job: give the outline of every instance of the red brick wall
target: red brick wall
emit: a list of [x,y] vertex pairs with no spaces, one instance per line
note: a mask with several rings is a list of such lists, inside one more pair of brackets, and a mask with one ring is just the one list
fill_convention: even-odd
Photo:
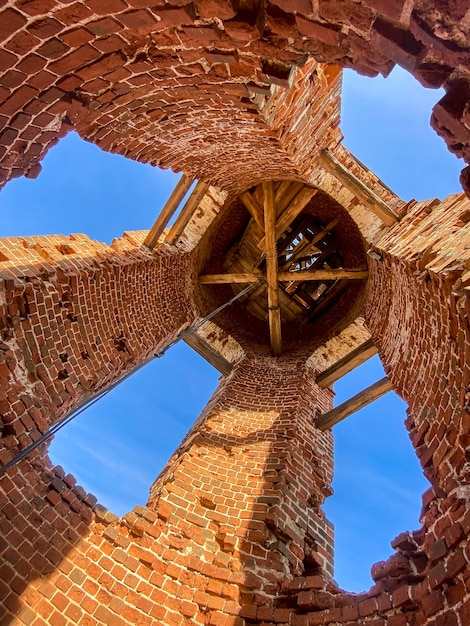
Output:
[[[331,529],[319,511],[331,478],[331,439],[313,428],[312,416],[329,408],[332,394],[318,389],[302,355],[278,361],[254,357],[238,363],[152,489],[149,507],[138,507],[121,520],[104,511],[67,476],[49,466],[43,449],[1,479],[0,587],[7,624],[207,624],[225,626],[252,624],[404,626],[463,626],[470,621],[468,428],[469,424],[469,207],[462,197],[452,197],[441,204],[409,203],[407,215],[374,245],[382,260],[373,260],[364,314],[393,384],[409,404],[407,427],[432,488],[423,497],[422,530],[397,537],[393,558],[372,568],[376,586],[359,597],[339,591],[331,581]],[[434,110],[432,123],[453,151],[469,160],[467,4],[372,0],[252,2],[238,13],[230,1],[148,2],[137,0],[87,1],[21,0],[0,5],[0,155],[2,176],[37,175],[39,159],[57,139],[72,128],[101,147],[142,161],[183,170],[234,191],[264,178],[307,177],[318,149],[338,144],[338,74],[309,61],[294,74],[289,73],[308,56],[370,74],[389,71],[397,61],[428,86],[444,85],[447,93]],[[3,463],[79,402],[133,368],[171,340],[197,314],[192,303],[191,256],[162,249],[153,255],[141,248],[144,234],[129,234],[109,248],[79,236],[16,239],[2,242],[0,375]]]
[[[409,405],[407,421],[411,436],[426,475],[433,485],[449,495],[468,481],[465,451],[469,443],[467,423],[470,418],[468,399],[470,384],[469,362],[470,338],[468,323],[470,275],[468,271],[469,262],[470,234],[468,223],[470,201],[460,193],[441,202],[437,200],[413,203],[404,219],[376,244],[383,260],[374,263],[370,291],[370,305],[366,307],[366,318],[380,348],[385,367],[396,389]],[[387,317],[380,317],[376,312],[385,308],[389,311]]]
[[0,317],[1,344],[0,349],[1,421],[3,425],[1,460],[4,464],[18,448],[23,448],[55,421],[147,359],[158,349],[169,343],[183,326],[193,321],[195,314],[190,303],[191,286],[188,275],[189,257],[178,252],[161,249],[155,255],[142,246],[145,233],[126,234],[109,247],[90,240],[83,235],[14,238],[1,240]]
[[[400,535],[393,543],[396,553],[386,562],[372,567],[376,585],[365,595],[343,593],[331,582],[332,530],[319,508],[330,489],[332,449],[330,434],[317,433],[312,418],[331,407],[331,391],[317,388],[304,354],[278,359],[255,357],[243,359],[222,383],[204,412],[152,488],[148,507],[139,507],[121,519],[95,506],[95,501],[59,470],[50,468],[43,450],[1,478],[1,550],[0,587],[8,623],[207,624],[230,626],[248,624],[415,626],[463,626],[470,617],[468,430],[469,347],[468,298],[469,201],[459,194],[444,201],[409,202],[404,217],[374,244],[380,259],[372,261],[364,314],[394,386],[409,403],[408,429],[432,488],[423,496],[422,529]],[[127,235],[110,249],[85,238],[52,237],[4,241],[4,294],[4,388],[7,392],[3,461],[44,427],[92,388],[98,388],[133,366],[173,336],[191,316],[190,257],[161,250],[154,256],[139,247],[144,233]],[[80,382],[79,341],[73,327],[81,319],[97,329],[112,367],[102,380],[103,361],[91,344],[86,363],[89,388]],[[141,350],[133,341],[133,333],[152,329]],[[177,314],[172,308],[183,292],[187,298]],[[99,284],[99,301],[92,303],[93,284]],[[105,300],[109,304],[96,315],[93,309]],[[58,359],[68,375],[59,376]],[[54,333],[59,324],[66,332]]]
[[2,479],[3,495],[1,593],[9,618],[5,623],[14,623],[14,614],[21,623],[47,624],[87,623],[126,624],[241,624],[246,620],[282,618],[290,609],[275,599],[292,576],[310,570],[312,580],[328,580],[332,570],[332,530],[318,508],[328,493],[332,470],[332,434],[316,432],[311,419],[316,411],[323,412],[331,407],[332,392],[318,388],[304,357],[273,359],[264,357],[241,361],[228,378],[224,379],[205,411],[152,488],[148,507],[139,506],[121,519],[97,507],[92,520],[93,499],[74,486],[73,478],[26,460],[19,470]]
[[[237,186],[239,178],[253,176],[275,161],[278,168],[289,168],[281,128],[271,128],[261,110],[273,84],[286,86],[292,65],[301,65],[308,54],[321,62],[352,67],[365,74],[388,73],[397,62],[428,87],[444,86],[447,92],[434,109],[432,124],[454,152],[469,161],[468,109],[470,100],[468,34],[465,15],[468,8],[464,0],[438,5],[430,0],[334,0],[276,0],[238,4],[229,0],[159,1],[128,0],[69,2],[58,0],[20,0],[2,4],[0,38],[2,49],[0,55],[0,172],[3,180],[26,173],[34,177],[39,171],[38,162],[48,148],[72,128],[104,149],[123,154],[140,161],[183,170],[213,183]],[[462,180],[468,186],[468,168]],[[265,176],[279,179],[279,173]]]

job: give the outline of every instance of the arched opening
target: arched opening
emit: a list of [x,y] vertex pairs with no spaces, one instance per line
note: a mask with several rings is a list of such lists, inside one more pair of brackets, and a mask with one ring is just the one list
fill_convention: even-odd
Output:
[[95,145],[82,140],[77,133],[71,132],[60,140],[59,144],[48,152],[42,162],[42,171],[38,178],[31,180],[24,178],[11,180],[0,193],[0,211],[2,216],[1,237],[14,236],[83,233],[94,239],[110,244],[113,238],[121,236],[125,230],[148,230],[179,177],[170,170],[163,170],[103,151]]
[[[335,426],[333,432],[335,440],[335,471],[333,484],[334,494],[326,500],[324,508],[328,517],[335,527],[335,579],[341,588],[356,592],[368,590],[374,584],[370,574],[371,566],[377,562],[386,560],[393,552],[390,543],[398,534],[406,530],[417,530],[420,526],[421,494],[430,486],[423,475],[404,425],[406,404],[392,391]],[[335,383],[335,405],[339,405],[384,375],[379,357],[375,356]]]
[[[91,171],[85,172],[87,156],[80,156],[81,162],[75,164],[69,174],[89,193],[85,199],[80,199],[71,191],[69,179],[51,175],[55,182],[68,182],[65,187],[59,186],[55,192],[59,201],[56,215],[51,222],[43,222],[46,215],[51,216],[51,180],[47,180],[47,159],[52,159],[56,153],[60,161],[59,152],[60,146],[66,147],[70,141],[74,152],[78,145],[72,142],[83,143],[74,135],[68,135],[57,148],[50,152],[43,163],[44,171],[37,181],[12,181],[1,194],[0,201],[12,207],[25,204],[25,197],[19,196],[14,202],[8,194],[21,184],[30,185],[30,190],[37,189],[36,185],[44,181],[47,195],[42,199],[40,194],[29,191],[35,196],[29,196],[30,205],[39,220],[37,231],[32,216],[27,217],[28,223],[15,232],[8,223],[3,234],[7,235],[32,233],[84,231],[92,237],[108,241],[121,234],[123,230],[147,229],[158,212],[157,200],[162,203],[175,182],[170,172],[164,173],[172,180],[165,191],[160,187],[157,195],[154,177],[155,170],[149,166],[142,166],[119,157],[102,153],[92,144],[82,144],[107,159],[115,159],[114,163],[127,164],[131,167],[145,168],[146,173],[129,193],[127,176],[120,175],[113,164],[107,175],[117,195],[109,196],[109,188],[99,200],[97,184],[94,174],[99,173],[99,179],[104,177],[101,168],[90,161]],[[371,125],[371,111],[366,108],[363,102],[359,105],[365,119],[364,125],[358,133],[357,141],[353,144],[348,129],[349,124],[359,129],[358,118],[351,117],[349,123],[346,115],[355,112],[345,104],[348,97],[348,83],[354,85],[357,93],[366,93],[360,85],[372,85],[373,81],[352,74],[345,82],[343,113],[343,129],[346,145],[374,171],[375,167],[373,160],[361,148],[374,145],[374,141],[365,134],[365,129]],[[448,159],[457,166],[451,176],[442,174],[442,166],[439,165],[441,176],[430,174],[430,170],[422,167],[423,192],[413,190],[409,192],[401,190],[385,171],[376,170],[393,189],[406,197],[411,194],[419,197],[433,195],[443,196],[452,191],[459,191],[456,187],[458,163],[450,153]],[[410,136],[410,132],[403,123],[403,117],[399,114],[396,126],[385,122],[379,122],[379,130],[374,131],[372,137],[378,144],[377,154],[385,154],[394,136],[399,136],[398,130],[403,131],[404,136]],[[423,144],[415,136],[410,146],[404,149],[402,155],[418,155],[417,161],[420,165],[425,155],[433,154],[433,150],[419,149]],[[102,217],[101,225],[112,226],[113,230],[106,236],[95,229],[99,223],[97,219],[99,213]],[[446,159],[445,145],[428,130],[439,146],[439,162]],[[78,218],[73,226],[66,226],[58,220],[62,212],[64,216]],[[394,154],[393,159],[386,164],[393,170],[398,162],[404,162],[404,156],[400,157]],[[431,181],[442,183],[442,188],[431,191],[423,186]],[[407,178],[415,182],[418,178],[412,167],[407,166],[406,171]],[[135,195],[145,189],[150,192],[146,200],[139,200]],[[366,568],[376,558],[366,554]],[[87,223],[84,208],[92,209]],[[144,204],[149,207],[148,211],[142,212],[138,209]],[[392,136],[386,137],[383,133],[387,130],[392,130]],[[378,109],[377,103],[372,101],[372,112]],[[72,209],[70,203],[71,199],[79,201]],[[425,93],[419,85],[415,83],[419,94]],[[122,426],[123,436],[127,440],[126,427]],[[191,419],[197,415],[199,409],[195,409]],[[358,523],[361,532],[365,533],[364,528]],[[427,123],[423,119],[423,127],[427,127]],[[393,538],[384,532],[388,540]],[[388,80],[392,82],[395,72]],[[406,79],[414,82],[407,74]],[[408,85],[405,90],[409,97]],[[18,223],[17,214],[13,219]],[[156,477],[152,469],[152,478]],[[431,93],[433,100],[436,93]],[[171,454],[171,448],[166,455]],[[383,79],[374,79],[379,82]],[[43,204],[38,203],[43,199]],[[349,442],[349,446],[355,446]]]
[[188,346],[182,342],[170,350],[160,359],[156,359],[121,384],[57,434],[49,449],[49,455],[53,463],[62,466],[65,471],[72,473],[85,490],[94,494],[100,503],[120,517],[137,505],[144,505],[148,499],[150,487],[205,405],[216,386],[220,374],[201,357]]
[[[373,583],[369,570],[374,563],[388,558],[393,552],[390,543],[401,531],[418,529],[422,493],[430,486],[424,477],[403,423],[407,406],[393,391],[334,427],[335,463],[334,495],[325,502],[325,510],[335,527],[335,577],[340,587],[357,592],[367,590]],[[389,77],[365,78],[347,70],[343,76],[342,109],[342,128],[345,146],[388,185],[405,200],[437,197],[441,198],[460,191],[457,180],[461,164],[429,127],[426,115],[436,98],[436,92],[423,89],[411,75],[397,66]],[[334,384],[336,406],[385,375],[379,359],[375,357]]]
[[414,198],[418,200],[436,197],[442,199],[449,194],[461,192],[458,179],[463,162],[449,152],[444,142],[429,127],[429,112],[433,105],[443,94],[443,90],[424,89],[415,78],[397,65],[388,77],[369,78],[358,75],[351,70],[344,70],[341,109],[341,127],[344,137],[344,145],[387,185],[405,201]]

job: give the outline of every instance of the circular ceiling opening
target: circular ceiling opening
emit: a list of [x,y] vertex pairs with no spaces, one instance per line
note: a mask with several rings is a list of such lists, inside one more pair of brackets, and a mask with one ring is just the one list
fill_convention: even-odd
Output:
[[367,275],[367,258],[359,229],[347,212],[338,203],[323,192],[295,181],[268,181],[253,187],[228,204],[213,223],[199,249],[198,269],[202,309],[207,312],[224,303],[243,290],[249,289],[236,303],[218,315],[217,323],[248,348],[277,355],[304,348],[310,350],[341,330],[357,316]]

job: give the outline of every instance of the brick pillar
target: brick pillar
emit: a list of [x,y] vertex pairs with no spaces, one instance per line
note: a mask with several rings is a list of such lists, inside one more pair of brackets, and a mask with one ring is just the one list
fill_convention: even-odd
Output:
[[85,235],[32,237],[4,239],[0,242],[0,413],[3,424],[3,448],[0,454],[2,465],[12,456],[15,449],[25,447],[55,421],[147,359],[158,349],[168,344],[182,327],[195,318],[191,305],[190,256],[161,247],[155,255],[142,245],[146,233],[131,233],[109,246],[91,241]]
[[332,433],[321,433],[313,426],[313,417],[331,408],[332,392],[320,389],[314,382],[314,376],[304,356],[279,358],[261,357],[244,358],[221,384],[201,416],[152,487],[148,505],[167,520],[169,533],[193,533],[195,529],[204,538],[195,554],[194,547],[186,551],[209,563],[215,563],[246,574],[241,580],[245,585],[246,618],[258,603],[264,604],[278,592],[281,581],[305,571],[323,574],[327,579],[332,573],[332,527],[323,516],[320,506],[329,493],[332,476]]
[[379,347],[384,366],[397,391],[409,405],[407,426],[426,476],[434,486],[448,495],[465,486],[470,491],[470,474],[467,449],[470,443],[470,329],[468,322],[470,307],[469,286],[470,230],[468,224],[470,201],[462,194],[456,194],[441,202],[437,200],[412,203],[408,213],[376,246],[377,260],[372,259],[368,301],[365,310],[366,321]]
[[313,425],[313,416],[331,408],[332,392],[318,388],[304,356],[279,358],[255,357],[243,359],[221,385],[177,452],[152,487],[148,507],[139,506],[121,519],[97,506],[92,514],[93,499],[75,486],[74,478],[39,467],[30,459],[3,478],[0,503],[3,508],[0,580],[0,598],[7,610],[7,624],[42,618],[38,624],[100,623],[122,626],[133,624],[240,626],[250,623],[288,622],[291,610],[280,592],[293,576],[305,572],[321,586],[332,570],[332,530],[319,508],[329,490],[332,473],[332,434],[318,432]]

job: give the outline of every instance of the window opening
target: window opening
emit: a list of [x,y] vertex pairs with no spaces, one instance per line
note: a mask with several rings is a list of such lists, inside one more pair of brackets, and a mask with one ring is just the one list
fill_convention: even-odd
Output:
[[80,485],[97,497],[98,501],[114,513],[121,516],[137,505],[144,505],[148,499],[150,487],[172,454],[180,444],[192,424],[206,404],[216,387],[220,374],[193,350],[182,342],[175,346],[161,359],[155,359],[116,388],[63,429],[56,435],[48,451],[53,464],[62,465],[64,470],[74,475]]
[[[326,500],[324,509],[329,520],[333,522],[335,529],[335,579],[340,587],[356,592],[366,591],[373,583],[369,570],[374,563],[387,559],[393,552],[390,543],[401,531],[418,529],[420,525],[418,520],[421,507],[421,495],[430,485],[425,479],[403,423],[406,405],[393,391],[384,396],[336,425],[333,430],[335,445],[335,474],[333,483],[334,495]],[[336,407],[356,393],[385,375],[379,357],[375,356],[339,380],[334,385]]]
[[41,162],[42,170],[37,179],[20,178],[9,181],[0,193],[1,237],[34,235],[83,233],[92,239],[110,244],[114,238],[122,236],[123,232],[149,229],[175,185],[180,175],[145,164],[135,162],[122,156],[105,152],[93,144],[82,140],[76,132],[70,132],[49,151]]
[[445,93],[443,89],[424,89],[413,76],[397,65],[387,78],[380,76],[370,78],[358,75],[352,70],[344,70],[340,127],[344,136],[343,144],[376,175],[380,178],[396,193],[405,200],[415,199],[419,200],[436,197],[443,198],[450,194],[462,191],[458,181],[464,162],[448,151],[446,144],[429,125],[430,111]]
[[[327,517],[335,524],[335,578],[341,587],[359,593],[373,585],[369,570],[374,563],[388,558],[393,552],[390,543],[399,532],[420,528],[418,518],[421,507],[421,495],[428,487],[404,426],[406,405],[393,391],[334,427],[335,447],[335,464],[334,495],[326,500],[324,507]],[[442,90],[425,89],[408,73],[397,66],[389,77],[367,78],[345,69],[343,77],[341,128],[345,146],[370,169],[404,199],[443,198],[452,193],[461,192],[458,181],[462,163],[448,151],[444,143],[429,126],[429,112],[443,94]],[[336,406],[384,376],[379,357],[374,357],[334,384]]]

